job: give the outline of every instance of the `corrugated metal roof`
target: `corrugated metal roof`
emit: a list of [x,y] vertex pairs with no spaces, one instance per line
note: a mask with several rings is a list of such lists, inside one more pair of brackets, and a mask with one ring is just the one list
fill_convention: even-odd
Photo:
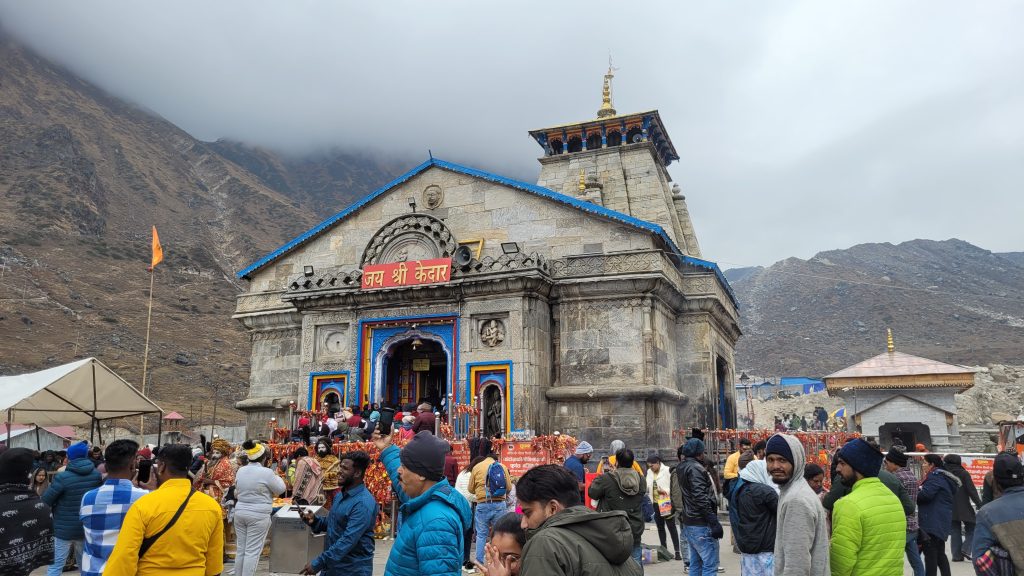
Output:
[[961,366],[954,365],[895,351],[883,353],[824,377],[827,379],[911,376],[930,375],[961,374],[973,374],[975,370]]

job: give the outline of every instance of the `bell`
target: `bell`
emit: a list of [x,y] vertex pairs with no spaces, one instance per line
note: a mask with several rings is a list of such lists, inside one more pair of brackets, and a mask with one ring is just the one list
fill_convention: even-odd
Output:
[[417,337],[412,342],[411,346],[413,350],[417,350],[419,347],[423,345],[422,341]]

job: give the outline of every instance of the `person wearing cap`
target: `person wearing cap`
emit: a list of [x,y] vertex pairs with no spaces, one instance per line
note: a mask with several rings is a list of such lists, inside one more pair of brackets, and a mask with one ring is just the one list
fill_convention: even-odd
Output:
[[286,483],[273,469],[265,467],[265,463],[271,456],[269,449],[261,443],[248,440],[242,445],[249,463],[236,472],[235,496],[237,500],[233,517],[236,535],[235,576],[254,576],[270,527],[274,498],[286,492]]
[[818,498],[804,478],[806,458],[802,444],[793,435],[775,434],[765,443],[765,463],[772,482],[780,487],[780,492],[777,511],[774,553],[774,573],[778,575],[823,576],[830,574],[828,528],[825,511]]
[[[34,490],[29,487],[29,476],[33,466],[33,452],[26,448],[9,448],[0,453],[0,518],[18,518],[17,522],[5,520],[0,537],[0,550],[5,552],[0,567],[0,576],[28,576],[35,568],[51,564],[54,555],[53,524],[49,507],[42,503]],[[8,555],[6,551],[18,551]]]
[[837,470],[846,485],[851,486],[850,493],[835,503],[833,511],[833,530],[830,551],[831,574],[835,576],[870,575],[884,576],[902,573],[906,534],[906,516],[898,498],[877,478],[884,458],[880,451],[861,438],[855,438],[844,445],[839,452]]
[[401,504],[400,510],[403,520],[385,567],[385,576],[433,576],[458,574],[463,564],[463,553],[465,534],[472,521],[472,513],[469,503],[448,482],[443,473],[444,459],[448,449],[448,443],[427,431],[421,431],[400,450],[393,445],[391,435],[381,435],[379,429],[373,436],[374,445],[381,451],[380,458]]
[[591,444],[585,441],[581,441],[577,446],[573,455],[566,459],[563,466],[570,471],[577,479],[581,495],[581,501],[585,490],[586,466],[593,454],[593,448]]
[[[908,467],[909,459],[907,454],[893,446],[886,455],[883,464],[886,470],[894,476],[902,485],[911,499],[916,502],[919,486],[918,479],[912,470]],[[907,527],[906,536],[905,554],[915,576],[924,576],[925,569],[918,546],[917,535],[919,527],[917,509],[910,513],[906,514]]]
[[725,533],[717,517],[717,507],[713,484],[703,464],[705,447],[702,440],[692,437],[682,446],[680,453],[684,458],[676,468],[672,476],[670,493],[674,512],[680,515],[683,526],[683,532],[689,546],[689,573],[701,576],[714,576],[717,572],[719,561],[719,541]]
[[80,566],[83,551],[84,529],[79,517],[82,499],[85,493],[101,485],[102,478],[89,456],[88,442],[82,441],[70,446],[67,450],[68,464],[65,470],[56,474],[50,486],[42,496],[42,500],[52,508],[54,532],[54,561],[47,570],[47,576],[60,576],[73,546],[76,554],[76,563]]
[[[877,475],[880,482],[896,495],[903,507],[905,516],[916,513],[916,501],[911,497],[902,482],[898,479],[882,465]],[[841,498],[849,494],[852,488],[833,467],[832,476],[833,480],[831,488],[822,499],[822,503],[827,511],[833,512],[835,503]],[[879,445],[872,440],[866,440],[869,446],[881,453]],[[838,465],[838,458],[833,458],[833,464]]]
[[927,574],[934,575],[937,568],[943,576],[950,576],[949,562],[945,552],[945,541],[949,535],[951,526],[955,493],[959,488],[961,482],[944,468],[942,457],[937,454],[930,453],[925,455],[922,467],[924,478],[919,489],[917,499],[919,507],[919,525],[924,534],[921,544]]
[[994,546],[1000,546],[1008,552],[1017,574],[1024,574],[1024,466],[1016,454],[1004,452],[996,456],[992,472],[994,480],[1003,492],[997,500],[983,506],[977,515],[971,557],[975,560],[976,571],[986,552]]
[[433,411],[432,406],[428,403],[423,403],[418,406],[418,412],[414,420],[413,429],[414,433],[417,434],[422,431],[426,431],[432,434],[434,433],[436,424],[436,417]]

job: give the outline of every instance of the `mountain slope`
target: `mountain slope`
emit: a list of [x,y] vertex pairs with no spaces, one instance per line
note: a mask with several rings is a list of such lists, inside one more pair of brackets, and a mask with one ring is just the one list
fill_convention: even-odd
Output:
[[[241,284],[232,276],[236,270],[314,224],[322,213],[342,209],[331,204],[388,180],[373,169],[321,178],[319,189],[305,189],[315,178],[297,179],[283,169],[288,186],[279,190],[238,163],[221,156],[216,145],[203,144],[161,118],[108,95],[0,34],[0,338],[4,346],[0,374],[39,369],[85,356],[96,356],[134,384],[140,384],[146,323],[150,226],[156,224],[165,249],[165,262],[156,267],[150,354],[151,385],[146,392],[168,409],[210,411],[211,388],[219,384],[221,410],[246,393],[250,344],[240,326],[229,318]],[[344,180],[351,192],[323,193]]]
[[1024,364],[1024,265],[956,239],[944,241],[916,240],[899,244],[862,244],[849,249],[823,252],[806,261],[790,258],[741,278],[732,284],[741,302],[741,326],[744,332],[737,349],[737,367],[760,374],[823,376],[884,351],[886,328],[893,328],[898,350],[947,362],[970,364]]

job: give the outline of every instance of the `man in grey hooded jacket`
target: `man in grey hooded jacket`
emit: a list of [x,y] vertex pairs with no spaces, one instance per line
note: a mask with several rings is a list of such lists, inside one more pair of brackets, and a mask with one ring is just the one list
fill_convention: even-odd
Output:
[[592,482],[588,495],[599,502],[597,508],[598,512],[624,511],[627,515],[633,538],[633,557],[642,567],[641,552],[641,539],[645,526],[642,513],[644,492],[641,486],[646,486],[644,479],[633,468],[634,454],[629,448],[622,448],[615,453],[616,464],[614,469],[606,470]]
[[803,447],[795,437],[776,433],[768,440],[766,452],[767,468],[773,482],[781,486],[778,508],[774,554],[774,575],[779,576],[826,576],[830,574],[828,530],[825,511],[817,496],[803,477],[806,459]]

